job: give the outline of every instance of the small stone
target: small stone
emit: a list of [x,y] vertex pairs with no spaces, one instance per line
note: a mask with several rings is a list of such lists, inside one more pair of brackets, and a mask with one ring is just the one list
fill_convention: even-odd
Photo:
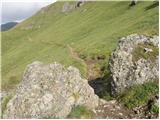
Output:
[[99,104],[102,105],[107,103],[107,101],[103,99],[99,99]]
[[91,110],[96,114],[97,113],[95,109]]
[[153,52],[153,50],[148,48],[144,48],[145,53],[152,52]]
[[121,116],[123,116],[123,114],[121,113],[118,114]]
[[102,110],[98,110],[96,111],[100,113],[101,111]]
[[107,104],[103,106],[105,107],[103,108],[109,107],[109,105]]
[[116,100],[111,100],[110,102],[111,104],[115,104],[116,102]]

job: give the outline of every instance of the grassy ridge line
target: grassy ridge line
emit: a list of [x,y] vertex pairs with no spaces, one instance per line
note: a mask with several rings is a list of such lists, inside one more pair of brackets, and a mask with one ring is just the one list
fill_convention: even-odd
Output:
[[[57,2],[45,8],[40,11],[35,15],[23,22],[13,29],[9,31],[2,33],[2,88],[7,89],[11,88],[20,81],[24,70],[26,65],[36,60],[41,61],[45,63],[51,63],[55,61],[59,62],[67,66],[72,65],[80,69],[81,73],[85,76],[85,66],[71,56],[66,46],[68,44],[72,45],[76,53],[83,55],[89,58],[93,57],[100,54],[105,55],[107,59],[107,61],[112,50],[114,50],[120,37],[125,36],[129,34],[136,33],[141,33],[149,35],[154,34],[158,34],[158,6],[146,11],[146,7],[151,6],[154,2],[139,2],[135,7],[131,8],[128,7],[129,2],[115,2],[88,2],[82,6],[82,7],[66,13],[62,13],[62,7],[64,4],[64,2]],[[32,26],[32,29],[25,29],[31,26]]]

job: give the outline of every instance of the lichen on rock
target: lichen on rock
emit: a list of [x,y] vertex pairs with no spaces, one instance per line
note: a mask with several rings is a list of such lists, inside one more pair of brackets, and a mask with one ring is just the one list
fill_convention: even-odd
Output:
[[94,109],[98,104],[98,97],[94,94],[94,90],[90,87],[87,81],[87,80],[81,78],[78,69],[75,68],[70,66],[66,69],[60,64],[54,63],[56,64],[51,64],[47,65],[43,64],[40,62],[33,62],[32,64],[28,65],[23,76],[23,77],[22,81],[17,89],[16,94],[9,102],[6,109],[5,113],[3,114],[3,118],[58,118],[65,118],[70,112],[73,106],[82,105],[86,106],[90,109]]
[[[115,95],[124,91],[126,87],[127,88],[128,88],[136,84],[142,84],[145,82],[151,81],[152,80],[156,80],[159,78],[158,63],[158,39],[159,37],[158,36],[148,37],[141,35],[133,34],[126,37],[121,38],[121,40],[120,40],[117,48],[112,54],[109,61],[109,65],[111,73],[112,78],[111,82],[112,94]],[[147,53],[146,51],[147,49]]]

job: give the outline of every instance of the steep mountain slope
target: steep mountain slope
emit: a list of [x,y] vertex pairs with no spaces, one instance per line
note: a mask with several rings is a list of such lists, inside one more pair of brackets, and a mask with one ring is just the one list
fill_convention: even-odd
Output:
[[[81,7],[75,8],[69,11],[62,11],[66,4],[66,2],[57,2],[45,8],[44,8],[35,15],[23,22],[18,25],[13,29],[2,33],[2,89],[7,89],[11,88],[19,82],[23,73],[25,66],[30,63],[36,60],[42,61],[45,63],[49,63],[54,61],[59,62],[67,66],[72,65],[80,69],[83,77],[86,77],[87,71],[86,65],[80,60],[76,59],[72,55],[68,47],[69,45],[81,58],[90,59],[96,59],[100,56],[104,56],[102,62],[106,63],[112,50],[114,50],[120,37],[128,35],[134,33],[139,33],[149,35],[154,34],[158,34],[158,7],[154,5],[154,2],[139,2],[136,6],[129,8],[129,2],[121,2],[87,2],[83,5]],[[75,2],[67,2],[70,4],[75,4]]]
[[19,23],[16,22],[7,22],[9,23],[2,24],[1,27],[1,31],[6,31],[10,29],[16,25],[17,24]]

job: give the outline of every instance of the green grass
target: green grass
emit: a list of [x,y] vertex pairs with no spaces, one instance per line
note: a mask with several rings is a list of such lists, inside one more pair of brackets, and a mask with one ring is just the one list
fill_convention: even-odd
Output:
[[91,118],[91,117],[93,114],[93,112],[84,106],[75,106],[77,107],[73,107],[72,111],[70,113],[67,118],[72,119],[72,118],[77,119],[85,118],[85,119],[89,118],[87,119]]
[[[145,58],[143,59],[154,61],[159,54],[159,52],[158,47],[156,47],[151,43],[147,43],[145,44],[138,44],[136,48],[134,49],[132,54],[133,58],[133,60],[132,58],[133,62],[137,61],[141,58]],[[147,48],[152,50],[152,52],[147,52],[146,54],[144,48]]]
[[2,99],[4,99],[1,103],[1,119],[2,117],[2,116],[6,108],[9,101],[12,97],[10,94],[9,96],[7,96],[4,98]]
[[159,107],[155,105],[152,105],[150,111],[154,113],[158,113],[157,114],[159,113]]
[[[87,58],[95,58],[95,56],[105,56],[106,62],[109,58],[110,53],[116,48],[119,38],[134,33],[150,35],[154,34],[158,34],[158,7],[154,7],[150,9],[146,10],[147,7],[152,6],[155,2],[144,2],[140,1],[137,5],[131,8],[128,7],[130,1],[120,1],[116,2],[112,1],[113,2],[89,2],[85,3],[82,7],[74,10],[67,13],[61,13],[64,2],[57,2],[49,6],[44,9],[44,14],[41,10],[35,15],[16,26],[15,28],[5,32],[2,32],[2,89],[7,90],[12,88],[19,83],[22,77],[25,67],[32,62],[36,60],[41,61],[45,63],[52,63],[55,61],[65,65],[66,66],[72,65],[80,69],[82,76],[86,78],[86,68],[81,62],[76,60],[71,56],[69,51],[67,47],[66,48],[67,44],[71,45],[75,51],[81,55]],[[34,28],[26,30],[25,28],[32,25]]]
[[[128,108],[131,109],[138,106],[145,105],[147,104],[151,97],[159,93],[159,89],[158,82],[148,82],[142,85],[136,85],[132,87],[129,89],[128,89],[122,94],[118,96],[118,100],[122,103]],[[154,107],[153,109],[155,109]]]

